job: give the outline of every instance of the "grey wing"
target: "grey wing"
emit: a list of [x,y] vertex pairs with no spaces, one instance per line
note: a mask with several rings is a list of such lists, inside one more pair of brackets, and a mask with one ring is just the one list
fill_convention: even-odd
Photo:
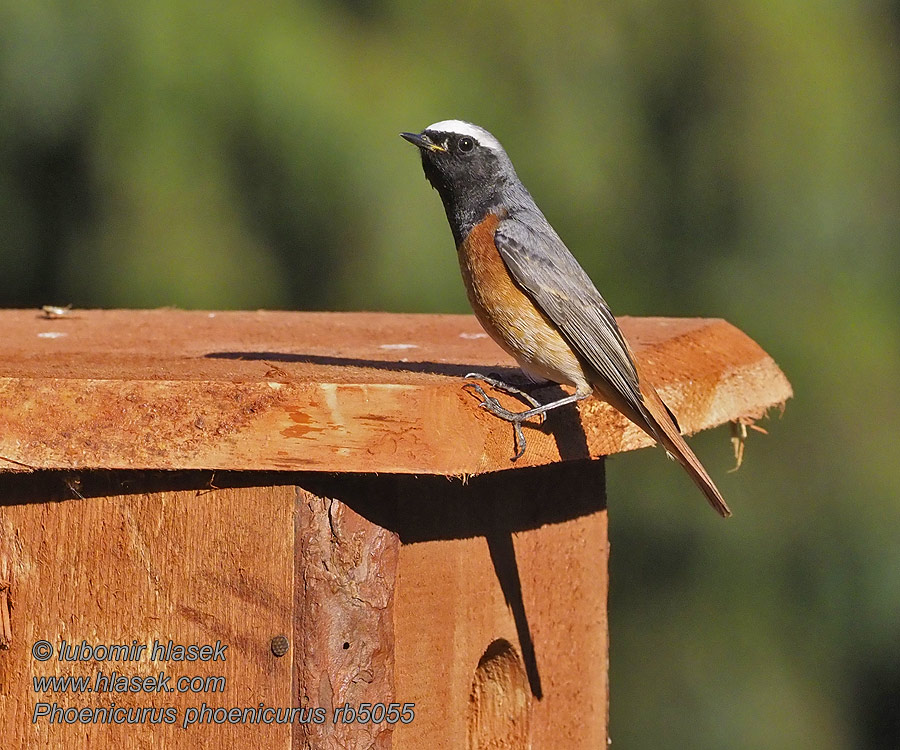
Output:
[[574,351],[597,372],[640,413],[645,413],[636,370],[623,337],[607,304],[588,276],[548,224],[545,231],[535,231],[512,217],[500,222],[495,233],[496,245],[514,280],[555,324]]

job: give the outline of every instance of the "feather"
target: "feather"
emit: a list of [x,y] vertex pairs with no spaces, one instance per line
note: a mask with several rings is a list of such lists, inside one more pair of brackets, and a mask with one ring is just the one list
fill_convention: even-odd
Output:
[[558,328],[561,334],[585,365],[585,370],[595,391],[660,444],[684,468],[715,510],[722,516],[730,516],[731,512],[711,478],[680,434],[675,418],[639,367],[607,304],[586,273],[542,215],[529,226],[511,216],[500,222],[494,236],[496,245],[514,280]]

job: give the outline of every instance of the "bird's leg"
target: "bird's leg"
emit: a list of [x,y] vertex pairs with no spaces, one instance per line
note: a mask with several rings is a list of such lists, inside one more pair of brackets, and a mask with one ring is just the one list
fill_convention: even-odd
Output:
[[497,399],[487,395],[478,384],[469,384],[483,400],[480,404],[481,408],[500,418],[513,424],[515,433],[516,453],[513,460],[520,458],[525,452],[527,445],[521,425],[525,421],[536,416],[543,416],[550,410],[582,400],[591,395],[590,391],[581,394],[577,393],[549,403],[541,405],[533,397],[510,385],[497,380],[473,373],[466,377],[477,377],[493,387],[522,397],[535,407],[522,412],[513,412],[502,407]]
[[[527,420],[532,417],[545,414],[547,411],[582,400],[591,395],[589,392],[582,394],[574,394],[552,402],[521,412],[512,412],[500,406],[497,400],[489,397],[480,405],[495,416],[510,422],[522,422]],[[483,391],[477,386],[475,386],[476,390],[480,391],[483,396]]]

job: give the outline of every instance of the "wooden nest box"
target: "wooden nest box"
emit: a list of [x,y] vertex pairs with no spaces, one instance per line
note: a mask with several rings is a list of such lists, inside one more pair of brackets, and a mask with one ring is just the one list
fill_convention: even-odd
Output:
[[[553,414],[542,426],[526,427],[528,452],[514,464],[512,427],[480,409],[460,378],[472,370],[510,375],[514,364],[485,336],[472,316],[75,310],[0,312],[0,613],[0,742],[4,747],[179,748],[605,748],[608,710],[607,531],[604,457],[651,443],[637,428],[596,398]],[[624,319],[620,324],[686,433],[757,416],[790,397],[790,386],[769,355],[724,320]],[[682,482],[700,514],[710,512],[692,485]]]

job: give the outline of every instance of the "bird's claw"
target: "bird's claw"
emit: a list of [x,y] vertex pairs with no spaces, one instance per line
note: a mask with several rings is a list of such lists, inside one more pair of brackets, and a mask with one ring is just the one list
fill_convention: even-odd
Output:
[[496,398],[492,397],[485,397],[485,400],[479,403],[479,407],[488,411],[494,414],[504,411],[504,409]]
[[483,388],[480,385],[472,383],[466,383],[463,387],[464,390],[470,388],[475,392],[476,396],[482,399],[479,404],[479,407],[487,409],[496,408],[502,408],[497,399],[487,395]]
[[[511,423],[514,429],[515,453],[511,460],[516,461],[524,455],[527,447],[527,442],[521,425],[529,418],[520,413],[510,411],[502,406],[497,398],[488,395],[480,385],[475,383],[466,383],[463,388],[471,388],[477,396],[482,399],[478,406],[495,416]],[[533,397],[501,381],[485,377],[477,373],[471,373],[465,377],[476,377],[483,380],[493,387],[521,396],[535,407],[541,406]],[[544,422],[545,414],[535,415],[540,417],[539,424]]]
[[[533,408],[539,408],[542,404],[528,393],[501,380],[492,373],[488,376],[475,372],[466,374],[467,379],[473,378],[481,380],[497,390],[519,397]],[[498,400],[487,395],[480,385],[473,383],[467,383],[463,387],[471,387],[483,400],[481,406],[497,416],[511,422],[516,422],[520,414],[508,410],[501,406]],[[539,417],[538,424],[542,424],[547,416],[542,413],[536,417]]]
[[516,461],[524,455],[527,445],[526,440],[521,425],[521,421],[513,421],[514,431],[514,435],[516,450],[515,454],[511,460]]

